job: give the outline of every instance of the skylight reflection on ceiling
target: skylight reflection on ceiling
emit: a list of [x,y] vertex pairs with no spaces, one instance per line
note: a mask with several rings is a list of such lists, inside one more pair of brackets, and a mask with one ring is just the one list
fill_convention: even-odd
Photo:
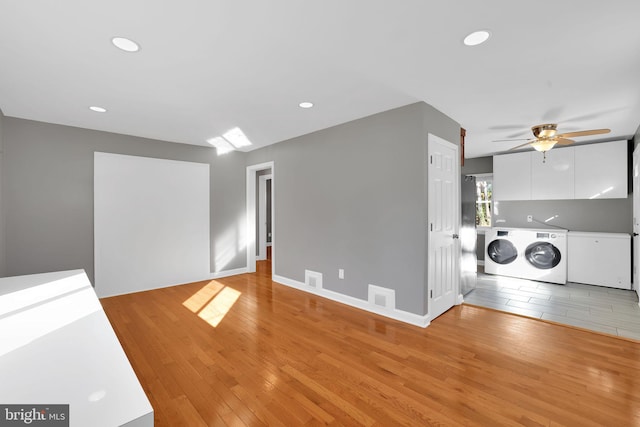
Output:
[[224,139],[231,143],[235,148],[239,148],[252,145],[251,141],[249,140],[241,129],[236,127],[223,134]]
[[208,139],[207,142],[215,147],[218,155],[226,154],[227,153],[243,147],[252,146],[251,142],[239,127],[234,127],[220,136]]
[[221,137],[217,137],[206,140],[207,142],[216,148],[217,154],[219,156],[230,152],[234,150],[233,146],[227,141]]

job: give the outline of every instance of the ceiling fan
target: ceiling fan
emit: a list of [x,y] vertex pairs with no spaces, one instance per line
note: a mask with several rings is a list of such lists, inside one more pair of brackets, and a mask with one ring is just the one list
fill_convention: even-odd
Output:
[[[510,150],[514,150],[529,146],[530,146],[536,150],[543,153],[543,163],[546,159],[546,152],[551,149],[556,145],[569,145],[575,142],[571,138],[609,133],[611,129],[599,129],[579,131],[557,134],[557,124],[542,124],[533,126],[531,129],[535,138],[530,140],[525,143],[512,148]],[[509,141],[507,140],[496,140],[499,141]]]

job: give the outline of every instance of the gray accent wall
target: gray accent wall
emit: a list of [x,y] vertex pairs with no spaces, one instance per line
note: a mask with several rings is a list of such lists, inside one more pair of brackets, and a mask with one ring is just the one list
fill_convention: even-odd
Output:
[[[494,214],[494,225],[505,227],[540,228],[549,228],[544,222],[547,218],[555,217],[549,224],[572,231],[626,233],[632,233],[632,196],[622,199],[578,200],[548,200],[499,202],[497,207],[499,214]],[[532,215],[534,219],[543,223],[537,222],[528,223],[526,219],[527,215]]]
[[[283,142],[248,153],[247,166],[274,160],[274,271],[278,275],[304,283],[305,269],[323,273],[323,288],[367,301],[369,284],[395,290],[397,309],[421,315],[427,312],[426,271],[427,260],[426,231],[427,216],[426,155],[427,134],[431,133],[457,144],[460,137],[460,125],[426,103],[417,103],[354,121]],[[345,269],[345,280],[338,279],[339,268]]]
[[3,152],[4,150],[3,137],[4,116],[0,108],[0,277],[5,276],[6,267],[5,260],[5,237],[4,206],[3,199],[4,201],[3,193],[4,178],[3,161],[4,156]]
[[476,158],[465,159],[464,165],[461,167],[461,171],[462,175],[480,174],[493,173],[493,159],[490,155],[486,157],[482,157]]
[[[3,199],[6,224],[6,275],[19,275],[71,269],[85,269],[92,282],[94,269],[93,210],[93,160],[95,151],[166,159],[210,163],[211,264],[212,272],[246,267],[246,251],[241,243],[246,230],[245,207],[245,154],[236,152],[218,157],[214,148],[180,144],[6,117],[2,121],[5,167],[2,175],[5,193]],[[222,265],[219,260],[223,250],[232,252],[232,256],[225,255],[226,264]]]

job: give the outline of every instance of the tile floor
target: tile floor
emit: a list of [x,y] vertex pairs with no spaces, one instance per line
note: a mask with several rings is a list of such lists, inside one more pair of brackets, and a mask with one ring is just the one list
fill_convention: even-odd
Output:
[[466,303],[487,307],[530,317],[534,317],[619,336],[640,340],[640,308],[635,291],[624,290],[573,283],[562,285],[485,274],[479,265],[477,287],[463,298]]

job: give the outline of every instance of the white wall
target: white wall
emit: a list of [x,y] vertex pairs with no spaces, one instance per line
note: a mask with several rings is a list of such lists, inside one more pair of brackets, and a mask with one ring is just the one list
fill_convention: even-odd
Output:
[[3,153],[4,149],[3,138],[3,123],[4,115],[0,109],[0,277],[6,276],[5,275],[6,270],[5,265],[5,229],[4,212],[3,199],[4,201],[3,192],[4,173],[3,168]]
[[209,164],[139,157],[95,152],[94,164],[95,290],[100,297],[122,294],[202,280],[210,277],[209,204]]

